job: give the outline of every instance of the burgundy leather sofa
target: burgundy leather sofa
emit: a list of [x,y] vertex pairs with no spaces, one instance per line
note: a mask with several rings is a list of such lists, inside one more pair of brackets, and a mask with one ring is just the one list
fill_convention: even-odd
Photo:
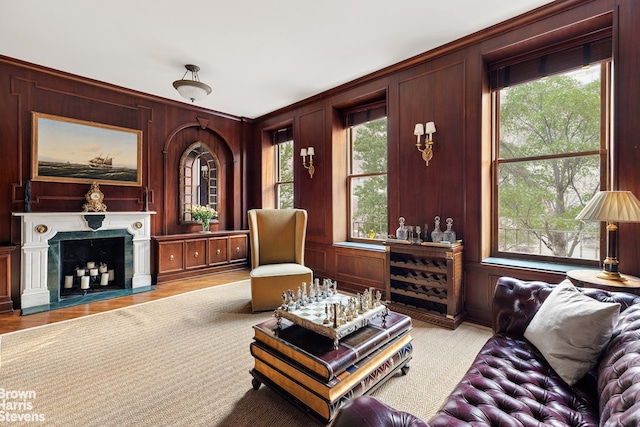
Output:
[[399,426],[421,427],[490,426],[502,427],[521,426],[579,426],[640,427],[640,297],[622,292],[614,293],[596,289],[581,289],[582,293],[600,301],[617,302],[621,304],[620,315],[612,337],[595,368],[573,386],[569,386],[555,373],[535,347],[523,337],[525,329],[554,286],[543,282],[526,282],[504,276],[497,283],[493,304],[493,329],[495,334],[488,340],[465,375],[435,415],[425,422],[410,414],[395,410],[374,397],[366,396],[359,397],[346,404],[335,418],[332,427]]

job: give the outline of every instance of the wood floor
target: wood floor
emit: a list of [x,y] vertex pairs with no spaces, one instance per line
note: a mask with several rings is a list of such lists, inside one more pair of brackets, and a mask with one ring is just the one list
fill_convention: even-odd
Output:
[[150,301],[203,288],[249,279],[249,269],[215,274],[155,285],[155,290],[118,298],[74,306],[25,316],[21,316],[19,310],[6,314],[0,314],[0,334],[75,318]]

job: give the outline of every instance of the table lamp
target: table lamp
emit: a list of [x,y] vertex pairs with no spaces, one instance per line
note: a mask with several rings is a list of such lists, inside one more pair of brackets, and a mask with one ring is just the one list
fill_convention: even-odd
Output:
[[617,222],[640,222],[640,201],[629,191],[601,191],[596,194],[576,217],[577,220],[586,220],[607,221],[607,256],[603,263],[603,271],[596,276],[607,280],[612,280],[623,281],[627,279],[619,273],[619,264],[616,253],[617,251]]

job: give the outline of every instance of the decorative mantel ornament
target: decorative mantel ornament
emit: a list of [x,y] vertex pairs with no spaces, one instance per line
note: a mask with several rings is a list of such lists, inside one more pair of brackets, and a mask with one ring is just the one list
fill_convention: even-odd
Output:
[[202,206],[197,204],[192,206],[188,209],[188,213],[190,213],[193,220],[202,223],[202,232],[208,232],[209,230],[210,220],[218,217],[218,212],[214,209],[208,206]]
[[93,182],[90,189],[86,194],[85,197],[87,201],[83,206],[83,212],[107,212],[107,207],[103,202],[104,198],[104,194],[100,191],[99,186],[96,182]]

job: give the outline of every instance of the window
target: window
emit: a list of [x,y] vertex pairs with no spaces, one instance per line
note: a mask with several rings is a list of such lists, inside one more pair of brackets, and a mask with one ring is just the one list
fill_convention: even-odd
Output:
[[194,222],[189,211],[192,205],[197,205],[208,206],[218,211],[218,176],[219,162],[215,156],[203,142],[198,141],[189,146],[182,155],[181,160],[181,214],[182,222]]
[[[523,258],[588,264],[600,259],[600,224],[596,222],[582,222],[574,219],[596,192],[607,187],[609,172],[608,151],[610,88],[610,38],[595,44],[589,43],[554,54],[542,56],[524,63],[503,67],[492,72],[494,133],[494,189],[492,251],[493,256]],[[591,58],[594,50],[597,62],[586,67],[581,63],[587,55]],[[556,68],[549,73],[549,64]]]
[[386,108],[384,103],[379,103],[346,112],[348,159],[348,176],[347,180],[349,205],[348,210],[350,229],[349,240],[366,239],[382,240],[388,236],[387,203],[387,127]]
[[273,140],[276,153],[275,171],[276,207],[279,209],[294,208],[293,197],[294,193],[293,172],[294,167],[293,162],[293,145],[292,128],[289,127],[278,130],[273,133]]

